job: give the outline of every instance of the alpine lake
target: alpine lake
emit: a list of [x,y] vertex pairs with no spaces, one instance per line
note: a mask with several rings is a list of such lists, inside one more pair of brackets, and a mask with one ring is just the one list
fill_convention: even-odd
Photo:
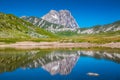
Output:
[[93,49],[41,49],[25,50],[7,49],[1,49],[0,52],[0,80],[120,80],[120,50],[118,49],[97,48]]

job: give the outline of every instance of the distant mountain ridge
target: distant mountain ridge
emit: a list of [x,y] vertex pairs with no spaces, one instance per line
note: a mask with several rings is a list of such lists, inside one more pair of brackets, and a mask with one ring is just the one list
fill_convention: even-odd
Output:
[[101,26],[103,25],[97,25],[90,28],[87,28],[80,31],[81,34],[92,34],[106,32],[112,32],[119,31],[120,29],[120,20],[109,24],[108,24]]

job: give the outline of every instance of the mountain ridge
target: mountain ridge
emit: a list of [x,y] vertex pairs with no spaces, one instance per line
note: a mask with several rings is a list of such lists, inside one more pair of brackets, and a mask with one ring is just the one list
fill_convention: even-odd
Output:
[[[73,23],[75,23],[77,25],[76,21],[74,21],[75,19],[73,18],[69,10],[61,10],[57,11],[55,10],[51,10],[51,11],[41,18],[33,17],[27,17],[21,18],[31,23],[36,26],[38,26],[42,28],[52,32],[55,33],[60,33],[65,32],[65,33],[69,32],[67,33],[71,32],[71,34],[75,34],[73,33],[80,34],[94,34],[98,33],[111,32],[119,31],[120,29],[120,21],[118,21],[104,25],[97,25],[90,28],[86,28],[74,27],[68,27],[64,26],[66,25],[67,22],[65,22],[65,24],[59,24],[60,20],[59,19],[59,13],[60,15],[62,11],[62,15],[64,15],[64,17],[61,18],[63,19],[61,20],[66,21],[66,17],[65,16],[67,16],[67,20],[68,19],[72,17],[73,21]],[[69,16],[66,15],[68,14]]]
[[104,32],[112,32],[119,31],[120,29],[120,20],[107,24],[103,25],[97,25],[90,28],[80,28],[83,29],[83,31],[82,29],[80,33],[83,34],[94,34]]

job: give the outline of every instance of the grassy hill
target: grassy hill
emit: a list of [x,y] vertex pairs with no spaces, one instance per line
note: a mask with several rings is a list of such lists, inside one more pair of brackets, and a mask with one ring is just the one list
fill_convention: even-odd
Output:
[[36,27],[30,23],[27,22],[11,14],[8,14],[0,13],[0,41],[5,41],[9,40],[7,41],[22,40],[26,40],[33,39],[33,40],[37,38],[37,39],[44,38],[44,39],[47,38],[54,38],[57,36],[52,33],[40,28]]

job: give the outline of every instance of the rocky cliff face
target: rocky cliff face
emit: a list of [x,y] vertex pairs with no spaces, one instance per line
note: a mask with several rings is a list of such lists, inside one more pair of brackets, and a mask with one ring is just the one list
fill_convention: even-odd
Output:
[[56,29],[56,28],[60,29],[58,28],[63,28],[64,26],[56,24],[51,23],[47,21],[37,17],[31,16],[30,17],[26,16],[22,16],[21,18],[31,23],[36,26],[40,27],[41,28],[48,29],[46,30],[50,29],[49,30],[52,28]]
[[70,11],[66,10],[54,11],[56,10],[52,10],[44,16],[43,15],[42,19],[52,23],[59,24],[64,26],[68,28],[79,28],[79,27],[77,23],[71,14]]
[[31,16],[32,17],[22,16],[21,19],[23,19],[33,24],[34,25],[39,27],[45,29],[54,33],[55,32],[66,31],[70,30],[71,31],[76,31],[76,28],[68,28],[62,25],[51,23],[47,21],[40,18]]

